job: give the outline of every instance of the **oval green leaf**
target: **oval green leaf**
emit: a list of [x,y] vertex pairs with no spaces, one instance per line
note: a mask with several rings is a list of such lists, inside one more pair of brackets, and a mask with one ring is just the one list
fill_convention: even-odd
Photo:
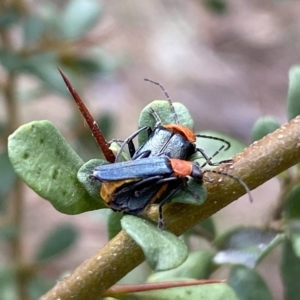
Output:
[[98,201],[91,197],[77,179],[77,173],[83,162],[67,143],[56,127],[50,121],[36,121],[24,125],[19,128],[9,137],[8,144],[8,154],[14,169],[21,179],[40,196],[49,201],[58,211],[68,214],[76,214],[91,210],[98,209],[103,207],[100,201]]
[[292,220],[294,221],[290,221],[287,223],[287,227],[288,235],[292,244],[296,256],[300,258],[300,235],[299,220]]
[[196,205],[200,205],[204,203],[207,197],[207,191],[204,185],[193,179],[189,179],[188,184],[188,189],[186,188],[181,189],[172,199],[171,202],[177,202],[191,204]]
[[252,141],[256,141],[259,140],[268,134],[273,132],[281,126],[280,124],[274,117],[270,116],[266,116],[266,117],[259,118],[254,125],[252,129]]
[[170,232],[158,228],[147,220],[137,217],[129,215],[125,215],[121,221],[121,226],[142,249],[150,266],[156,271],[168,270],[178,266],[184,262],[188,255],[188,250],[185,244],[176,236]]
[[[174,116],[171,111],[168,101],[164,100],[155,100],[146,106],[141,112],[138,123],[140,128],[147,126],[154,128],[156,124],[156,120],[155,119],[150,112],[150,109],[153,109],[158,115],[161,120],[162,125],[169,124],[175,124]],[[173,105],[179,120],[179,124],[183,125],[193,130],[194,126],[194,122],[187,108],[183,104],[175,102]],[[148,138],[146,132],[142,132],[138,137],[139,145],[141,145],[146,142]]]
[[198,226],[204,230],[213,238],[215,238],[216,234],[216,228],[212,217],[210,217],[202,221],[197,225],[195,226]]
[[15,172],[14,171],[8,156],[7,151],[0,153],[0,167],[1,165],[0,172],[0,179],[1,177],[0,184],[0,211],[2,211],[5,205],[4,204],[6,197],[8,193],[12,188],[14,184],[17,177]]
[[79,181],[84,187],[91,196],[100,202],[103,208],[107,208],[108,207],[104,204],[104,200],[100,197],[101,184],[100,181],[96,180],[92,177],[95,167],[108,163],[107,161],[100,159],[93,159],[81,166],[82,167],[78,170],[77,177]]
[[286,239],[283,245],[282,257],[281,262],[281,277],[283,282],[284,288],[284,300],[299,300],[300,290],[299,280],[300,276],[300,258],[296,256],[292,244],[290,240]]
[[286,200],[284,204],[285,205],[284,209],[285,213],[285,218],[290,220],[293,219],[300,219],[300,200],[299,202],[300,196],[300,185],[296,185],[290,190]]
[[17,273],[16,268],[12,268],[10,265],[6,266],[1,261],[0,266],[0,299],[10,300],[14,300],[18,298],[17,285]]
[[200,222],[192,228],[187,231],[184,235],[187,237],[194,236],[201,238],[204,236],[212,240],[215,238],[216,234],[216,230],[215,225],[213,221],[212,217],[210,217]]
[[110,240],[113,238],[122,230],[121,221],[123,214],[118,212],[114,212],[111,210],[109,214],[107,222],[108,238]]
[[272,300],[273,298],[271,293],[268,287],[264,281],[258,273],[254,270],[244,266],[239,265],[232,267],[229,277],[228,283],[235,291],[240,300],[262,299],[267,300]]
[[289,74],[289,86],[287,104],[287,109],[288,119],[290,120],[294,118],[300,114],[300,66],[294,66],[290,69]]
[[46,25],[45,21],[41,18],[37,16],[33,15],[29,15],[25,17],[23,21],[23,27],[22,25],[23,31],[23,41],[24,45],[31,47],[37,43],[39,42],[39,41],[42,37],[46,29]]
[[216,254],[214,259],[215,263],[220,264],[242,264],[251,268],[255,266],[273,249],[284,239],[284,235],[276,232],[270,231],[266,231],[258,228],[252,227],[240,227],[229,231],[218,237],[214,243],[216,247],[221,250]]
[[48,235],[42,242],[37,251],[35,255],[35,259],[40,262],[51,259],[55,256],[60,255],[73,245],[77,241],[78,237],[78,231],[73,225],[69,224],[60,224],[51,232]]
[[0,30],[5,30],[5,29],[10,27],[11,26],[16,25],[22,16],[21,9],[18,9],[17,6],[13,5],[6,5],[2,7],[0,13]]
[[152,282],[165,281],[171,278],[188,278],[199,279],[208,278],[212,270],[212,264],[213,252],[206,250],[202,250],[195,252],[191,252],[186,260],[179,266],[171,270],[157,272],[151,275],[150,276],[147,281]]
[[[25,71],[30,73],[43,82],[44,86],[52,91],[52,90],[56,91],[60,93],[64,96],[69,97],[69,92],[57,69],[59,63],[59,59],[57,53],[53,52],[48,52],[46,53],[36,54],[25,59],[23,63]],[[72,78],[70,73],[69,79],[73,82]],[[43,68],[40,68],[42,64]]]
[[100,2],[95,0],[69,0],[65,10],[61,18],[61,30],[63,38],[68,39],[73,39],[78,38],[88,33],[89,30],[93,28],[96,24],[101,14],[101,9]]
[[55,285],[55,281],[47,278],[43,278],[40,276],[36,275],[35,277],[31,277],[28,281],[27,286],[28,292],[30,299],[38,299],[44,295],[45,294]]
[[207,8],[208,9],[212,12],[216,14],[221,14],[225,13],[228,9],[228,5],[227,1],[223,0],[204,0],[204,4]]

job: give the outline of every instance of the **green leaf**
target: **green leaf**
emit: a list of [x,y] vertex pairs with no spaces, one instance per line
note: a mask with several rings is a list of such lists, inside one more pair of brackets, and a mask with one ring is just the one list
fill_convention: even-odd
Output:
[[107,137],[111,136],[112,133],[115,125],[115,120],[113,115],[109,112],[104,112],[102,115],[95,119],[104,136]]
[[[169,105],[168,101],[162,100],[155,100],[149,104],[142,110],[140,115],[138,124],[140,129],[145,126],[149,126],[153,129],[156,125],[156,121],[154,117],[150,113],[150,108],[152,108],[158,115],[162,121],[162,125],[169,124],[175,124],[174,117],[170,109],[170,105]],[[194,122],[187,108],[183,104],[175,102],[173,105],[179,120],[179,123],[191,129],[194,127]],[[146,142],[148,138],[146,132],[142,132],[138,137],[139,145],[141,145]]]
[[7,196],[7,195],[13,186],[15,182],[17,177],[15,172],[14,171],[8,156],[7,151],[0,153],[0,167],[1,165],[0,172],[0,179],[1,177],[0,184],[0,211],[2,211],[4,207],[4,203]]
[[215,263],[220,264],[242,264],[251,268],[255,266],[274,248],[284,239],[284,234],[279,234],[275,232],[271,231],[265,231],[258,228],[252,227],[239,227],[224,233],[224,234],[217,238],[217,239],[214,243],[216,247],[221,250],[216,254],[214,259]]
[[[49,53],[44,53],[36,55],[29,57],[24,60],[24,67],[26,71],[34,75],[45,84],[46,87],[51,90],[54,90],[60,93],[64,96],[70,97],[70,94],[66,86],[57,69],[58,63],[59,65],[59,60],[57,54],[53,52],[47,52]],[[71,76],[69,76],[69,80],[73,81]]]
[[2,239],[8,241],[12,241],[16,239],[18,237],[19,233],[19,232],[15,226],[9,223],[1,226],[0,227],[0,240]]
[[280,122],[279,124],[278,120],[271,116],[265,116],[267,117],[262,117],[257,120],[252,129],[252,141],[256,141],[261,139],[268,134],[273,132],[280,127]]
[[22,27],[23,29],[23,42],[25,46],[27,46],[31,47],[39,42],[45,31],[46,27],[44,20],[37,16],[33,15],[29,15],[24,17],[26,18],[22,21],[24,22]]
[[13,300],[18,299],[16,282],[16,278],[15,269],[10,267],[11,268],[7,268],[7,267],[0,264],[0,299],[11,300]]
[[210,217],[202,221],[197,225],[195,226],[199,226],[201,227],[209,233],[212,237],[213,238],[215,238],[216,232],[216,228],[213,220],[212,217]]
[[76,214],[96,209],[103,208],[102,203],[92,198],[77,180],[77,172],[84,163],[70,147],[58,130],[50,121],[36,121],[24,125],[19,128],[9,137],[8,144],[8,151],[11,162],[16,172],[24,182],[42,197],[49,201],[59,211],[68,214]]
[[19,56],[20,55],[16,53],[9,50],[4,49],[0,49],[0,62],[4,68],[5,68],[9,71],[14,71],[12,72],[20,71],[18,72],[24,71],[24,63],[23,58]]
[[109,75],[114,73],[119,66],[123,64],[122,58],[116,57],[116,55],[103,49],[99,48],[90,48],[88,53],[84,54],[81,56],[74,56],[70,57],[66,60],[63,61],[65,67],[71,70],[77,74],[81,74],[84,76],[90,76],[97,75],[95,76],[104,75]]
[[287,238],[283,244],[282,258],[281,263],[281,275],[283,283],[284,289],[284,300],[299,300],[300,288],[299,282],[300,272],[300,258],[296,256],[291,243]]
[[290,238],[292,242],[295,254],[300,258],[300,231],[299,228],[296,232],[296,230],[292,232]]
[[111,210],[109,215],[108,218],[107,224],[108,234],[108,239],[110,240],[113,238],[122,230],[121,221],[123,214],[118,212],[114,212]]
[[184,262],[188,254],[187,246],[177,237],[172,233],[160,229],[148,221],[131,215],[126,215],[122,218],[121,223],[122,227],[142,249],[150,266],[156,271],[160,271],[175,268]]
[[228,9],[228,5],[226,1],[224,0],[204,0],[204,4],[208,9],[214,13],[219,14],[225,13]]
[[287,109],[288,119],[290,120],[294,118],[300,114],[300,66],[294,66],[290,69],[289,74],[289,86],[287,104]]
[[188,190],[184,188],[173,197],[171,202],[177,202],[190,204],[197,205],[202,205],[205,201],[207,197],[207,191],[204,185],[193,179],[189,179],[188,184],[188,186],[189,190]]
[[163,281],[167,280],[171,278],[177,279],[178,278],[188,278],[199,279],[208,278],[212,270],[212,264],[213,252],[205,250],[195,252],[191,252],[186,260],[179,266],[171,270],[157,272],[151,275],[150,276],[147,281],[150,282],[154,282]]
[[293,219],[300,219],[300,200],[299,202],[300,196],[300,185],[296,185],[290,190],[286,200],[285,203],[285,218],[290,220]]
[[88,31],[94,27],[99,19],[101,13],[101,9],[100,2],[95,0],[69,0],[68,4],[61,18],[61,30],[63,38],[68,39],[73,39],[78,38],[88,33]]
[[295,254],[300,258],[300,221],[298,220],[292,220],[294,221],[290,221],[287,223],[287,227],[288,235],[292,243]]
[[32,277],[34,278],[30,278],[28,284],[28,293],[30,297],[30,299],[38,299],[49,291],[55,284],[56,283],[52,280],[48,280],[40,277]]
[[[58,63],[58,58],[56,53],[51,53],[51,52],[33,55],[34,56],[21,56],[20,54],[5,50],[6,49],[0,49],[0,61],[3,66],[9,71],[23,73],[29,73],[33,75],[38,79],[42,81],[48,89],[55,90],[65,96],[69,96],[70,94],[57,69]],[[69,79],[72,81],[72,78]]]
[[35,259],[40,262],[43,261],[48,260],[54,257],[63,253],[73,245],[74,245],[78,238],[78,231],[73,225],[69,224],[60,224],[51,232],[48,235],[42,242],[39,247],[35,255]]
[[77,73],[83,73],[87,75],[98,75],[99,77],[99,73],[103,73],[104,70],[100,60],[99,61],[99,56],[97,59],[92,57],[91,58],[89,54],[89,57],[75,57],[70,61],[66,62],[65,66],[67,66]]
[[78,171],[77,176],[78,180],[84,187],[89,194],[94,198],[100,202],[102,208],[106,208],[108,207],[104,204],[104,200],[100,197],[101,184],[100,181],[96,180],[90,176],[93,175],[93,170],[98,166],[109,163],[107,161],[100,159],[93,159],[82,165],[82,166]]
[[3,9],[3,6],[0,12],[0,30],[2,30],[6,29],[11,26],[16,24],[19,20],[21,16],[20,12],[12,5],[6,9]]
[[188,236],[193,235],[201,238],[202,237],[204,236],[209,238],[211,240],[215,238],[216,234],[216,230],[212,217],[210,217],[202,221],[192,228],[184,234]]
[[264,281],[261,277],[256,271],[242,265],[232,266],[228,281],[229,284],[235,291],[240,300],[250,300],[255,299],[272,300],[273,298],[271,293],[268,287]]
[[157,290],[135,293],[134,295],[136,298],[133,299],[146,300],[192,300],[235,300],[239,300],[233,290],[226,284],[221,283],[219,284],[209,284],[203,285],[172,288],[170,289]]

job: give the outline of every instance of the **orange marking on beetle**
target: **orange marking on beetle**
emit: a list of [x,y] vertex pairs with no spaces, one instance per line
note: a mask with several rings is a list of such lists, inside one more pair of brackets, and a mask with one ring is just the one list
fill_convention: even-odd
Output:
[[172,131],[185,137],[191,142],[196,142],[196,137],[193,131],[187,127],[182,125],[176,124],[167,124],[162,126]]
[[150,203],[154,203],[157,199],[159,199],[161,195],[165,192],[168,186],[168,183],[167,183],[163,185],[151,200]]
[[192,173],[192,169],[193,167],[191,162],[178,159],[170,159],[170,162],[175,176],[185,177],[190,175]]
[[111,182],[102,182],[102,184],[100,194],[101,198],[104,200],[106,205],[109,206],[111,199],[111,197],[115,192],[118,188],[125,184],[130,183],[136,181],[136,179],[130,179],[126,180],[122,180]]

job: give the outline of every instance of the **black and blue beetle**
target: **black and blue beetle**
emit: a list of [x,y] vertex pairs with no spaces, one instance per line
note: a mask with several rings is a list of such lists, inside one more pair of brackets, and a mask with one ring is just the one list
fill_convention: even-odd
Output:
[[[166,91],[159,83],[146,79],[148,81],[160,86],[167,97],[171,111],[174,117],[174,124],[169,124],[163,125],[157,113],[152,109],[148,112],[156,119],[156,124],[153,129],[149,126],[144,126],[122,142],[114,163],[102,165],[95,168],[91,177],[102,182],[100,194],[107,206],[116,211],[122,211],[130,214],[137,215],[141,214],[148,205],[152,203],[159,203],[159,215],[158,226],[163,229],[164,225],[162,211],[162,206],[170,201],[175,194],[185,186],[189,190],[188,181],[188,175],[200,183],[203,184],[203,174],[207,172],[215,173],[227,176],[237,181],[244,186],[252,202],[252,198],[249,189],[243,181],[226,173],[209,170],[202,171],[202,168],[207,164],[214,166],[224,163],[231,163],[233,160],[225,160],[216,163],[212,163],[211,159],[223,149],[227,150],[231,144],[223,139],[215,137],[203,135],[195,135],[191,129],[185,126],[180,124],[172,102]],[[68,88],[88,123],[97,142],[103,150],[97,137],[102,135],[98,126],[74,89],[64,74],[59,70]],[[196,137],[213,139],[221,141],[228,146],[223,145],[215,152],[213,156],[208,157],[202,149],[196,147]],[[147,131],[148,137],[147,141],[136,150],[132,140],[143,131]],[[205,163],[200,167],[199,163],[187,161],[191,156],[198,152],[205,158]],[[126,145],[128,145],[129,152],[132,160],[124,162],[118,162]]]

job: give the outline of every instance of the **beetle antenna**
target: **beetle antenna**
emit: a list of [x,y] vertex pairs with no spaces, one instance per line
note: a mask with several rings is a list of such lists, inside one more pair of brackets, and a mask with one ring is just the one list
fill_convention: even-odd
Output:
[[226,176],[234,180],[240,184],[244,187],[249,197],[250,202],[252,203],[253,201],[253,199],[249,188],[245,182],[241,179],[227,173],[211,170],[206,170],[202,172],[204,173],[202,174],[208,173],[208,172],[217,174],[221,175]]
[[226,144],[227,146],[224,150],[224,151],[228,150],[231,146],[230,142],[222,138],[217,137],[208,135],[206,135],[199,134],[195,136],[202,138],[206,138],[220,141]]
[[179,124],[179,120],[176,112],[171,99],[168,93],[164,87],[159,83],[151,80],[149,79],[144,79],[144,80],[152,83],[159,86],[161,88],[165,95],[169,103],[172,114],[173,112],[174,119],[176,124]]

